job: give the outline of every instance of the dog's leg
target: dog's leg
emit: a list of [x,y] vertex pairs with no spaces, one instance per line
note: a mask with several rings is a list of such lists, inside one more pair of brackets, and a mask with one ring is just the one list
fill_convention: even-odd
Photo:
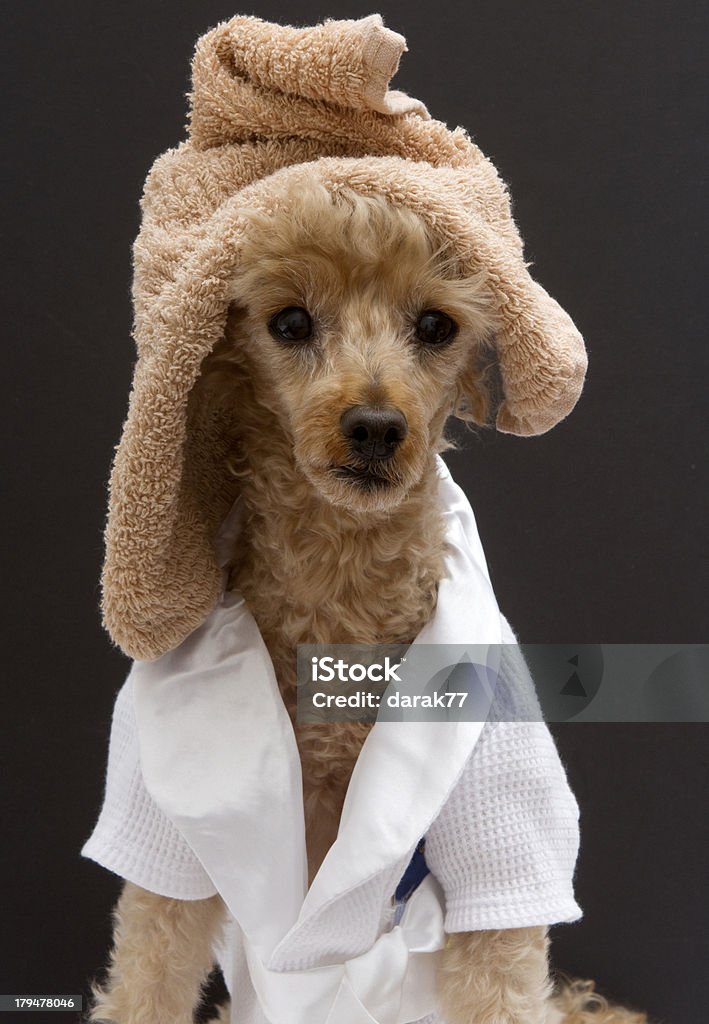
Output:
[[438,977],[442,1016],[446,1024],[545,1024],[554,1018],[549,1016],[551,987],[548,971],[548,946],[547,929],[542,927],[512,929],[451,934],[444,950]]
[[200,1000],[202,986],[213,965],[213,942],[218,937],[224,918],[224,905],[217,896],[202,900],[186,901],[158,896],[127,882],[114,911],[114,943],[107,982],[104,987],[94,989],[94,1003],[89,1016],[90,1021],[117,1024],[192,1024],[194,1011]]

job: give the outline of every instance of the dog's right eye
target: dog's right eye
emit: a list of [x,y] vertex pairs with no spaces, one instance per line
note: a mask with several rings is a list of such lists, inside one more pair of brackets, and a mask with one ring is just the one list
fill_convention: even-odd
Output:
[[313,334],[313,326],[311,318],[307,310],[301,307],[288,307],[277,313],[269,322],[269,330],[278,340],[294,343],[309,341]]

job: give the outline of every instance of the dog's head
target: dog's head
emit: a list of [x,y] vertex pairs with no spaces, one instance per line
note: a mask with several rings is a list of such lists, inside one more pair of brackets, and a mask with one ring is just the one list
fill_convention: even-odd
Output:
[[253,216],[229,296],[232,301],[230,342],[247,365],[252,384],[276,429],[289,435],[296,464],[322,496],[353,511],[393,508],[421,478],[431,453],[441,449],[444,421],[456,409],[480,418],[485,415],[482,384],[495,317],[483,274],[463,276],[455,260],[420,217],[377,196],[362,196],[348,189],[333,193],[314,183],[285,210]]

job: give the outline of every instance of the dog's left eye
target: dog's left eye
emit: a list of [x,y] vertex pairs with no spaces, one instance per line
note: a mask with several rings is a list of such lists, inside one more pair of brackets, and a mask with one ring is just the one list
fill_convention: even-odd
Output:
[[437,310],[427,310],[421,314],[415,326],[415,336],[417,340],[427,345],[435,346],[444,344],[452,340],[457,330],[457,324],[445,314]]
[[274,336],[281,340],[289,342],[303,342],[311,339],[313,332],[312,320],[307,310],[301,307],[288,307],[277,313],[269,322],[269,329]]

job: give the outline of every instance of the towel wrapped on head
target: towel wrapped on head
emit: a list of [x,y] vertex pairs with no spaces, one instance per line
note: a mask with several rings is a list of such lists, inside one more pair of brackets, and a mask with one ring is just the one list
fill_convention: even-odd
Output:
[[[406,43],[374,14],[358,21],[331,21],[305,30],[275,25],[250,17],[234,17],[201,37],[194,56],[188,138],[156,161],[147,179],[142,202],[142,224],[134,249],[134,335],[139,353],[128,414],[112,472],[103,584],[103,618],[114,640],[132,657],[152,659],[175,647],[205,619],[217,600],[221,582],[212,544],[215,532],[235,496],[223,464],[227,432],[219,418],[191,406],[189,399],[203,360],[222,336],[228,308],[227,286],[238,267],[240,246],[249,226],[244,209],[268,211],[292,202],[298,180],[316,180],[331,191],[346,187],[408,207],[428,222],[456,256],[464,274],[485,273],[499,325],[494,339],[503,393],[496,415],[497,429],[520,435],[542,434],[570,412],[580,393],[587,363],[583,341],[568,315],[529,275],[506,189],[495,169],[463,131],[432,120],[422,103],[388,87]],[[456,414],[473,419],[479,406],[473,395]]]

